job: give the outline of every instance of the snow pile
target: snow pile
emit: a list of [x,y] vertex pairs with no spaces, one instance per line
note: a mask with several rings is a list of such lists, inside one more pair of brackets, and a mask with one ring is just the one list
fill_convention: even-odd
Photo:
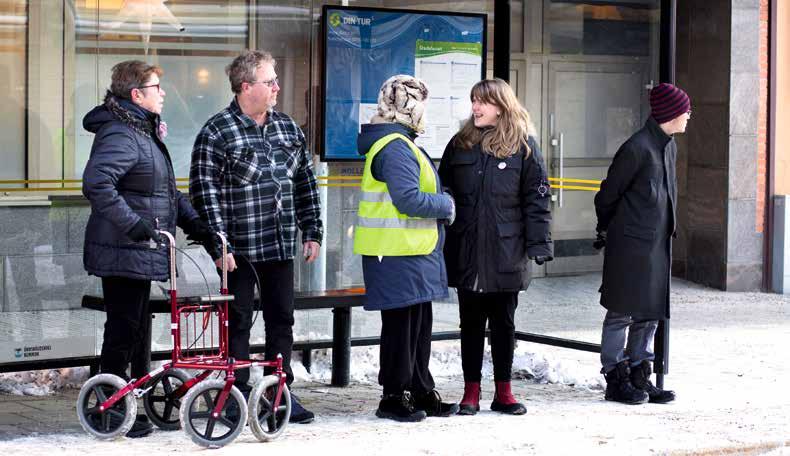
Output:
[[521,345],[516,348],[514,355],[513,370],[514,378],[534,379],[538,383],[560,384],[597,390],[605,388],[605,381],[603,376],[576,362],[568,362],[548,356],[544,353],[527,351],[525,345]]
[[15,395],[42,396],[52,394],[57,390],[63,388],[79,388],[89,375],[89,369],[85,367],[56,369],[6,373],[0,373],[0,393]]
[[[540,383],[560,384],[590,389],[602,389],[604,384],[604,378],[588,367],[572,361],[565,361],[547,352],[529,350],[535,348],[535,344],[518,344],[515,349],[513,367],[514,378],[530,380]],[[51,394],[60,388],[79,388],[88,377],[88,367],[79,367],[48,370],[32,371],[0,374],[0,393],[18,395],[41,396]],[[430,369],[437,382],[462,375],[460,345],[459,341],[432,342]],[[379,367],[379,346],[352,348],[351,370],[350,375],[353,382],[377,384]],[[295,350],[291,365],[296,380],[329,383],[331,379],[331,350],[314,350],[310,373],[301,362],[301,352]],[[485,347],[482,377],[487,380],[493,380],[493,370],[490,347]],[[262,368],[251,368],[251,382],[258,382],[263,376]],[[311,335],[312,339],[329,338],[323,335]],[[152,369],[166,362],[152,362]]]
[[[604,381],[602,376],[575,362],[567,362],[544,353],[530,350],[534,345],[518,344],[514,353],[513,374],[515,378],[532,380],[538,383],[561,384],[591,389],[603,389]],[[430,364],[431,372],[437,382],[445,379],[462,375],[460,341],[433,342]],[[351,381],[377,384],[379,367],[379,347],[352,347],[351,372]],[[295,352],[292,362],[292,367],[296,379],[306,381],[331,382],[331,350],[315,350],[313,356],[309,373],[300,362],[299,354]],[[493,380],[493,370],[490,347],[485,348],[482,374],[484,379]]]

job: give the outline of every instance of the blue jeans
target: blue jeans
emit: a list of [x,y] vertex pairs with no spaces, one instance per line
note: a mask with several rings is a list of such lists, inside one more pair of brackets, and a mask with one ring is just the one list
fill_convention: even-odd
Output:
[[[652,361],[655,357],[652,348],[652,344],[659,320],[645,320],[635,319],[629,315],[611,311],[607,311],[603,323],[601,345],[601,357],[602,368],[601,373],[606,373],[612,370],[619,363],[623,361],[629,361],[631,366],[635,366],[644,361]],[[626,331],[628,332],[626,341]]]

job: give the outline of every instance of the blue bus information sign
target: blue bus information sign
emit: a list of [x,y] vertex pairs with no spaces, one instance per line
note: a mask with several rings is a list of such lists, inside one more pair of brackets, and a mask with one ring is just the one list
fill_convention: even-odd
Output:
[[429,97],[426,107],[426,132],[416,140],[432,158],[439,159],[447,143],[470,115],[471,107],[469,96],[471,87],[485,76],[486,34],[486,15],[368,8],[343,7],[326,5],[323,9],[324,51],[323,84],[324,101],[321,158],[328,161],[346,161],[363,159],[356,150],[356,140],[361,124],[367,123],[376,112],[377,98],[381,84],[392,75],[403,74],[415,76],[425,81],[429,89]]

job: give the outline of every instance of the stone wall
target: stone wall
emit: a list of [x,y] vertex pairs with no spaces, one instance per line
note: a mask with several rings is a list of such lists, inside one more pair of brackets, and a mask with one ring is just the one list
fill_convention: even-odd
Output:
[[692,100],[692,117],[686,134],[678,138],[680,155],[679,164],[679,221],[681,226],[673,264],[676,274],[698,283],[732,291],[760,289],[762,282],[763,234],[757,231],[757,148],[759,95],[759,0],[724,2],[691,0],[678,3],[676,84],[687,90]]

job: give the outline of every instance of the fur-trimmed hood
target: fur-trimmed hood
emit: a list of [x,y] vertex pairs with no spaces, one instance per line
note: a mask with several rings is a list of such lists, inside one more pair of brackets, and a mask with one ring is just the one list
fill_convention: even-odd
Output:
[[146,110],[142,108],[130,101],[114,96],[108,91],[102,105],[97,106],[88,113],[83,119],[83,127],[88,131],[95,134],[105,123],[113,121],[121,121],[135,131],[147,137],[151,138],[158,129],[160,119],[159,115]]

